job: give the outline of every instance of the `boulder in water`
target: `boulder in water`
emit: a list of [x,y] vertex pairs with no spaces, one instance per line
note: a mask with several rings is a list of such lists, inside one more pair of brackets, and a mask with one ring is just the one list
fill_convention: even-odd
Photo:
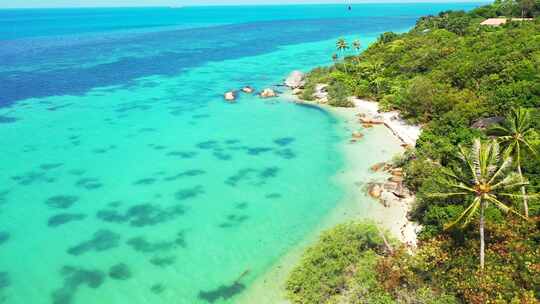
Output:
[[372,183],[368,185],[368,193],[372,198],[379,199],[383,191],[383,190],[380,184],[376,183]]
[[267,88],[260,93],[260,97],[262,98],[266,98],[277,97],[277,94],[273,89]]
[[305,75],[301,71],[295,71],[291,72],[285,81],[285,85],[290,88],[294,89],[298,88],[302,88],[305,84]]
[[351,136],[352,136],[353,139],[361,139],[365,136],[362,133],[358,132],[353,132]]
[[224,94],[224,99],[228,102],[234,102],[236,99],[236,95],[234,91],[229,91]]
[[254,92],[254,89],[250,86],[246,86],[242,88],[242,92],[250,94]]

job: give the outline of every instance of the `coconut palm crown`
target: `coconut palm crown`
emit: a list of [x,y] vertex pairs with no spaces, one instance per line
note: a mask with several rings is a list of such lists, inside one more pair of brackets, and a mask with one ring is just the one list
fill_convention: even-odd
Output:
[[347,42],[344,38],[340,38],[336,43],[336,49],[339,51],[343,52],[350,48]]
[[360,40],[356,39],[358,40],[353,41],[352,46],[353,49],[358,52],[358,50],[359,52],[361,48],[361,44]]
[[[496,125],[487,132],[491,135],[496,135],[498,141],[505,149],[505,154],[510,155],[514,158],[518,173],[523,182],[523,176],[521,167],[522,151],[526,150],[536,156],[537,152],[533,147],[532,143],[529,140],[535,131],[531,123],[530,112],[526,109],[518,108],[512,110],[506,118],[502,125]],[[525,217],[528,217],[529,213],[525,186],[521,186],[521,190],[523,197],[523,205]]]
[[485,209],[489,207],[494,206],[506,213],[512,213],[519,216],[525,218],[503,201],[523,196],[515,193],[515,189],[527,184],[518,174],[512,171],[512,158],[507,155],[502,155],[499,150],[499,145],[496,141],[482,142],[477,138],[470,149],[460,146],[458,155],[464,167],[451,170],[444,168],[442,172],[446,177],[442,185],[448,190],[443,193],[433,193],[431,197],[447,197],[460,196],[468,199],[470,203],[456,219],[444,226],[447,230],[461,223],[462,228],[468,225],[479,213],[480,253],[480,268],[484,270],[484,253],[485,243],[484,239]]
[[[345,59],[345,51],[349,49],[349,46],[347,42],[344,38],[340,38],[336,43],[336,49],[343,54],[343,59]],[[346,62],[344,62],[343,65],[345,69],[346,73],[347,71],[347,69]]]
[[[358,38],[357,40],[354,40],[352,44],[352,49],[354,49],[357,53],[357,55],[360,55],[361,47],[362,47],[361,42]],[[358,56],[357,57],[357,62],[360,63],[360,60]]]

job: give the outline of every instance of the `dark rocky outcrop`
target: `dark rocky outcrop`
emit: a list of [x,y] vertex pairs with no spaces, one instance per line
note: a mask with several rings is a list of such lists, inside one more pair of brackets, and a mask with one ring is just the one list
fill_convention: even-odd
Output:
[[504,117],[500,117],[497,116],[493,117],[483,118],[474,122],[471,127],[473,128],[482,130],[487,129],[492,126],[503,122],[504,121]]

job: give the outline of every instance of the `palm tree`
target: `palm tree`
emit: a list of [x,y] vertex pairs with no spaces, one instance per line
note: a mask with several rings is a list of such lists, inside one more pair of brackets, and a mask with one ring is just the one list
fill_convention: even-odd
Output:
[[361,41],[358,39],[353,41],[352,46],[355,51],[359,52],[361,48]]
[[[354,41],[353,40],[352,47],[357,53],[357,56],[361,55],[360,54],[361,46],[362,48],[361,41],[358,39]],[[360,61],[359,57],[357,57],[358,63]]]
[[350,48],[348,44],[344,38],[340,38],[336,43],[336,49],[343,54],[344,64],[344,66],[347,73],[347,69],[345,59],[345,51]]
[[445,225],[445,230],[450,229],[462,221],[462,228],[468,225],[473,218],[479,213],[480,255],[480,268],[484,270],[485,242],[484,236],[485,210],[491,204],[506,213],[510,212],[522,217],[521,215],[500,200],[504,197],[509,198],[522,197],[514,194],[512,190],[527,183],[522,181],[518,174],[511,172],[512,158],[505,154],[502,158],[499,149],[499,144],[495,141],[484,143],[476,138],[471,149],[460,146],[458,155],[464,167],[451,170],[444,168],[442,171],[446,177],[442,185],[447,188],[448,192],[430,194],[431,197],[447,197],[460,196],[473,200],[464,211],[453,221]]
[[334,63],[337,63],[338,57],[339,56],[335,53],[333,54],[332,55],[332,59]]
[[[524,181],[521,167],[522,147],[537,156],[537,152],[533,147],[529,139],[530,137],[535,131],[531,124],[530,113],[527,109],[518,108],[512,110],[506,118],[504,124],[495,126],[489,130],[490,134],[498,136],[499,143],[505,147],[505,153],[513,157],[517,166],[517,170],[522,182]],[[528,218],[528,201],[527,199],[525,185],[520,188],[523,198],[524,215]]]
[[519,4],[521,8],[521,18],[525,18],[526,16],[526,11],[528,15],[534,7],[535,5],[535,1],[533,0],[521,0],[519,3]]

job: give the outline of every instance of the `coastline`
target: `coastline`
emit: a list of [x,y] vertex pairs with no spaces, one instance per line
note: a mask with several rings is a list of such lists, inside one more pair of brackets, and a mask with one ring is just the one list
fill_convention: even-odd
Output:
[[[417,242],[416,235],[419,226],[408,219],[407,215],[415,199],[415,196],[409,196],[403,199],[400,199],[394,196],[385,204],[374,198],[368,196],[369,200],[375,202],[372,204],[366,204],[369,208],[365,214],[365,218],[373,221],[389,232],[398,240],[410,246],[415,247]],[[380,125],[374,125],[373,128],[378,128],[383,129],[389,133],[389,137],[393,137],[393,139],[400,142],[400,151],[394,156],[403,154],[408,146],[414,146],[416,139],[413,135],[417,132],[417,128],[407,125],[401,120],[396,118],[397,112],[388,112],[379,114],[385,117],[385,123]],[[355,108],[338,108],[328,107],[328,111],[333,112],[342,119],[351,125],[351,130],[357,130],[359,123],[357,119],[358,115],[365,115],[367,114],[363,106],[367,103],[375,104],[377,103],[360,100],[355,100]],[[365,168],[353,165],[359,161],[360,150],[353,145],[344,147],[344,148],[349,169],[347,175],[347,180],[342,181],[344,183],[362,174]],[[369,182],[384,182],[392,176],[387,172],[381,172],[377,177]],[[356,197],[350,198],[357,202],[357,204],[361,204],[365,197],[356,193]],[[362,187],[361,192],[367,193],[367,187]],[[391,157],[383,162],[388,163],[392,161]],[[387,143],[379,143],[383,145]],[[388,141],[393,140],[389,138]]]
[[[421,126],[409,124],[401,118],[398,111],[381,112],[378,102],[370,101],[354,97],[348,97],[355,106],[350,108],[334,107],[314,101],[306,101],[289,92],[285,97],[294,102],[314,105],[332,114],[347,125],[346,131],[353,135],[352,141],[358,141],[354,134],[358,134],[358,130],[364,131],[370,128],[379,128],[383,127],[391,133],[390,137],[400,141],[401,150],[393,156],[401,155],[410,147],[414,147],[421,133]],[[414,194],[401,199],[393,195],[386,198],[385,204],[372,197],[368,197],[379,204],[372,205],[365,218],[372,220],[388,231],[397,239],[409,246],[416,247],[417,233],[419,227],[416,223],[409,221],[407,215],[415,199]],[[348,180],[352,180],[365,174],[365,168],[356,166],[363,151],[344,141],[343,149],[346,161],[344,174],[348,177],[340,182],[348,189]],[[377,180],[373,180],[370,182],[383,182],[392,176],[388,173],[382,173]],[[362,195],[357,194],[351,198],[361,204]],[[381,161],[388,164],[393,160],[389,158]],[[369,192],[366,186],[364,193]],[[386,144],[390,139],[381,144]],[[363,134],[362,134],[359,140],[362,140]],[[374,163],[370,165],[378,165]]]
[[[408,220],[407,214],[415,197],[410,197],[406,200],[393,202],[385,207],[380,201],[369,196],[367,189],[369,183],[376,182],[383,182],[389,178],[390,174],[386,172],[373,172],[370,168],[377,162],[390,162],[394,156],[403,154],[406,145],[412,142],[403,140],[407,135],[398,135],[402,129],[398,128],[393,129],[388,126],[398,126],[399,122],[388,115],[389,125],[380,124],[365,128],[358,119],[358,115],[373,115],[371,111],[366,111],[365,106],[369,105],[372,110],[375,106],[359,100],[354,108],[338,108],[311,102],[303,103],[316,106],[337,118],[343,131],[344,137],[338,148],[343,154],[345,162],[342,170],[336,174],[333,179],[345,189],[345,194],[341,201],[337,203],[336,207],[320,224],[314,232],[288,252],[272,265],[267,273],[257,279],[238,299],[236,303],[289,303],[285,298],[285,283],[289,273],[296,265],[305,250],[316,241],[321,232],[338,224],[353,220],[365,219],[373,221],[389,232],[397,239],[413,246],[416,242],[416,225]],[[351,142],[349,134],[360,131],[367,135],[358,142]],[[301,101],[288,90],[280,98],[293,102]],[[373,163],[365,160],[367,156],[378,158]]]
[[414,147],[415,144],[421,133],[421,127],[419,126],[407,124],[404,120],[400,118],[400,114],[398,111],[380,112],[378,103],[376,102],[352,97],[348,99],[354,104],[356,109],[367,118],[366,119],[382,123],[398,138],[406,145]]
[[[360,115],[371,115],[370,119],[377,118],[382,119],[383,125],[374,125],[373,128],[383,128],[387,130],[394,139],[401,142],[401,149],[396,155],[402,155],[408,146],[414,146],[421,131],[419,127],[406,124],[403,120],[399,119],[399,114],[397,111],[378,113],[378,103],[352,98],[355,108],[338,108],[327,106],[323,106],[326,110],[333,113],[349,124],[352,132],[356,131],[361,123],[356,119]],[[416,234],[418,227],[416,223],[409,221],[407,215],[416,197],[412,196],[401,199],[391,195],[392,198],[385,204],[371,197],[368,198],[376,203],[374,204],[366,204],[370,207],[365,216],[366,219],[372,220],[392,234],[397,239],[410,246],[416,246]],[[344,150],[346,157],[348,170],[346,179],[342,181],[346,186],[347,181],[354,180],[357,176],[361,176],[364,170],[363,166],[353,166],[361,159],[362,151],[352,145],[345,145]],[[386,172],[381,172],[378,177],[369,182],[383,182],[392,176]],[[357,194],[351,199],[356,200],[357,204],[361,204],[365,197]],[[362,191],[367,192],[367,187],[362,187]],[[383,161],[389,163],[393,159],[388,159]],[[366,105],[369,106],[370,111],[366,111]],[[380,143],[383,145],[387,143]]]

